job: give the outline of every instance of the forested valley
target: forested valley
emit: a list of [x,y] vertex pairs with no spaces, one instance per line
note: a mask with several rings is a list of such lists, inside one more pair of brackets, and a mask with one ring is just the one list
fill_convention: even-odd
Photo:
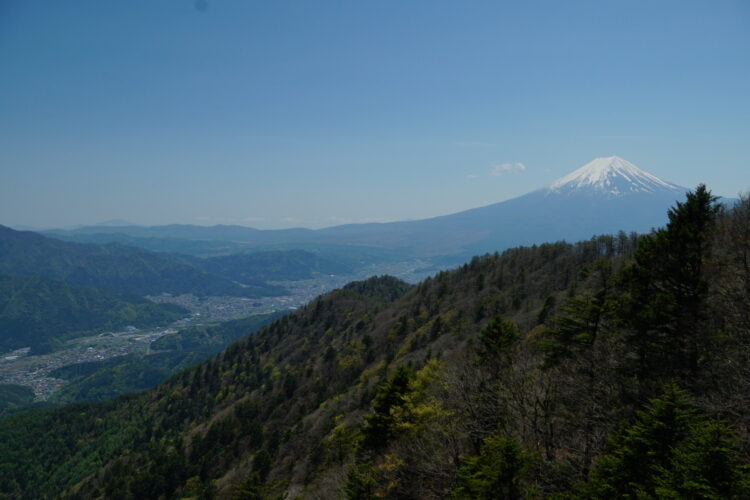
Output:
[[619,233],[573,244],[562,242],[515,248],[481,257],[412,286],[386,275],[354,283],[322,296],[238,342],[207,361],[184,370],[149,391],[106,401],[19,413],[0,420],[0,493],[7,498],[224,498],[247,499],[274,498],[428,498],[749,498],[750,492],[750,198],[744,195],[734,207],[721,207],[703,185],[670,209],[668,226],[645,235]]

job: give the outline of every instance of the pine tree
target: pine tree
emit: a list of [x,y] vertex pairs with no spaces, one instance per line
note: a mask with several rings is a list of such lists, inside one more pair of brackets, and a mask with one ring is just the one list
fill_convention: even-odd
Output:
[[692,384],[699,373],[704,357],[710,355],[712,340],[704,324],[707,314],[708,282],[705,275],[705,265],[709,257],[712,232],[721,207],[704,185],[699,185],[694,192],[687,193],[686,201],[677,203],[668,213],[669,221],[666,227],[642,238],[635,253],[635,261],[622,274],[626,297],[621,315],[628,322],[630,329],[628,340],[639,362],[634,372],[643,384],[650,378],[666,380],[676,376],[685,384]]
[[374,478],[375,472],[371,463],[368,462],[363,464],[355,464],[349,467],[347,474],[347,480],[344,486],[344,492],[348,500],[370,500],[376,498],[375,493],[377,484]]
[[741,464],[736,441],[728,427],[693,408],[690,397],[674,383],[669,383],[662,396],[651,400],[642,411],[638,412],[635,421],[621,429],[610,441],[610,453],[601,458],[591,473],[590,480],[581,490],[584,498],[740,498],[749,493],[747,468]]
[[459,469],[457,486],[453,489],[451,496],[454,500],[470,499],[475,500],[506,500],[525,498],[527,490],[524,479],[534,461],[534,455],[525,450],[515,439],[506,437],[496,432],[484,440],[481,455],[465,457],[465,464]]
[[513,348],[520,339],[520,335],[517,326],[513,323],[505,319],[501,316],[497,315],[484,327],[479,336],[480,346],[478,352],[480,360],[483,364],[496,365],[502,365],[507,364],[514,354]]
[[592,293],[583,294],[567,299],[561,310],[561,314],[556,318],[556,326],[547,340],[544,344],[545,360],[548,366],[556,365],[564,359],[570,359],[584,353],[592,348],[599,338],[607,329],[607,321],[612,317],[611,284],[612,265],[608,259],[599,259],[594,266],[594,273],[595,287]]
[[379,386],[376,395],[373,400],[373,412],[365,417],[365,423],[362,430],[363,436],[362,445],[364,449],[375,450],[379,449],[386,445],[393,436],[395,431],[393,426],[394,422],[393,410],[404,404],[404,398],[409,390],[409,385],[414,376],[414,372],[405,366],[400,366],[390,380]]

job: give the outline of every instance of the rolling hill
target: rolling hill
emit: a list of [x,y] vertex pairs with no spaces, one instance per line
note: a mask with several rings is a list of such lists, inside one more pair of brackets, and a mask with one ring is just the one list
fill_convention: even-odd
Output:
[[70,243],[47,237],[31,232],[17,231],[0,225],[0,272],[12,275],[40,276],[63,281],[75,285],[102,288],[141,296],[168,293],[174,294],[191,293],[198,295],[223,295],[249,297],[281,295],[286,292],[283,288],[256,281],[240,284],[227,278],[209,273],[177,256],[152,252],[141,249],[114,244],[105,245]]
[[0,420],[0,492],[23,498],[360,498],[494,498],[500,490],[509,498],[620,498],[624,496],[746,498],[750,492],[746,397],[750,387],[749,272],[743,261],[750,244],[748,199],[725,214],[712,205],[710,195],[701,187],[669,211],[667,228],[645,236],[602,236],[572,245],[564,242],[517,248],[477,258],[412,287],[391,277],[372,278],[332,292],[236,343],[212,359],[184,371],[150,391],[106,402],[22,413]]
[[646,232],[667,222],[665,211],[688,190],[660,179],[617,156],[596,159],[546,187],[509,200],[448,215],[421,220],[384,223],[352,224],[314,230],[304,229],[260,230],[239,226],[221,226],[205,227],[188,225],[107,227],[95,226],[69,231],[54,231],[59,235],[70,238],[95,237],[100,241],[120,239],[125,235],[135,238],[150,238],[150,246],[160,239],[180,238],[186,248],[188,240],[205,245],[212,241],[239,244],[257,248],[282,245],[286,248],[310,248],[315,245],[342,245],[391,249],[397,249],[410,257],[458,256],[462,258],[521,245],[537,244],[560,239],[575,241],[596,235],[621,231]]
[[300,250],[294,250],[282,251],[270,251],[212,257],[192,262],[211,273],[241,282],[266,281],[291,281],[311,279],[320,275],[348,275],[353,273],[355,266],[346,262],[336,261],[311,252]]
[[61,281],[33,276],[10,276],[0,274],[0,352],[30,346],[35,354],[48,351],[67,339],[88,334],[97,330],[114,330],[129,325],[148,327],[168,324],[189,314],[188,310],[169,304],[156,304],[139,297],[95,288],[74,286]]

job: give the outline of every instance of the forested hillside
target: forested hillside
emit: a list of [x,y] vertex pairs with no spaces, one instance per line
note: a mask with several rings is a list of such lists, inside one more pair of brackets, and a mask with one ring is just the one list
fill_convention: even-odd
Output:
[[746,197],[728,213],[715,206],[709,192],[701,186],[670,211],[668,226],[649,235],[602,236],[579,244],[555,243],[487,255],[411,287],[390,277],[373,278],[329,293],[148,392],[103,403],[23,413],[0,421],[0,491],[19,498],[445,498],[747,498],[750,494],[747,394],[750,386],[750,200]]
[[23,347],[31,347],[35,353],[48,351],[67,339],[103,329],[117,329],[129,325],[144,327],[168,324],[188,314],[187,310],[171,304],[156,304],[139,297],[94,288],[74,286],[64,282],[32,276],[9,276],[0,274],[0,352]]
[[179,370],[207,359],[235,340],[251,333],[287,312],[278,312],[251,316],[247,318],[225,322],[212,327],[195,327],[181,330],[177,333],[163,336],[150,344],[150,352],[146,354],[131,354],[100,361],[79,363],[65,366],[51,372],[50,376],[66,380],[66,384],[55,393],[50,402],[56,404],[85,401],[99,401],[132,392],[151,388]]
[[43,235],[69,242],[102,244],[117,243],[128,246],[140,248],[156,252],[160,252],[184,254],[199,256],[206,256],[230,254],[246,250],[247,245],[241,243],[228,241],[174,238],[164,237],[137,237],[119,232],[117,227],[100,229],[108,232],[94,233],[72,230],[60,230],[40,231]]
[[277,250],[262,252],[237,254],[204,259],[199,265],[204,269],[209,272],[245,283],[256,281],[302,280],[312,278],[320,274],[350,274],[353,270],[352,266],[323,257],[311,252],[299,250],[293,250],[285,251]]
[[14,384],[0,384],[0,416],[4,416],[23,408],[27,408],[34,402],[34,392],[30,388]]
[[115,244],[104,245],[71,243],[45,237],[32,232],[16,231],[0,225],[0,272],[12,275],[34,275],[60,280],[74,285],[96,287],[142,296],[159,294],[165,292],[176,294],[187,293],[198,295],[224,295],[250,297],[277,295],[285,293],[285,289],[256,281],[241,285],[227,278],[208,273],[178,257]]

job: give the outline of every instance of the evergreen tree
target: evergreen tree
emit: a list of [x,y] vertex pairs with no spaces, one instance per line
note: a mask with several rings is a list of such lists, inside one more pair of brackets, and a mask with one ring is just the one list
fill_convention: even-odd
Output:
[[233,494],[233,500],[261,500],[265,497],[263,483],[258,473],[253,473],[241,483],[235,486]]
[[496,432],[484,440],[481,455],[465,457],[464,464],[458,471],[458,481],[450,496],[455,500],[471,499],[476,500],[506,500],[517,499],[526,497],[527,489],[524,483],[524,478],[534,461],[534,455],[528,452],[514,439],[506,437]]
[[513,356],[513,348],[520,339],[520,335],[517,326],[513,323],[505,319],[500,315],[496,315],[482,330],[479,337],[480,345],[478,352],[480,358],[480,362],[491,365],[500,364],[506,364]]
[[621,315],[630,326],[628,341],[636,355],[638,362],[635,372],[641,382],[660,374],[657,379],[666,380],[677,375],[685,384],[693,384],[702,364],[702,357],[710,355],[712,339],[704,324],[707,313],[708,282],[705,273],[705,265],[710,253],[711,234],[721,207],[715,204],[716,199],[702,184],[693,192],[689,192],[685,202],[678,202],[668,213],[669,221],[666,227],[642,238],[635,253],[635,261],[622,273],[623,282],[627,295]]
[[376,482],[374,478],[375,473],[372,464],[368,462],[364,464],[355,464],[349,467],[347,475],[347,480],[344,486],[344,492],[348,500],[370,500],[375,498]]
[[600,459],[583,490],[583,498],[740,498],[750,493],[746,466],[741,465],[735,439],[729,428],[692,407],[690,397],[674,383],[669,383],[662,397],[650,400],[643,411],[638,412],[635,421],[621,429],[611,440],[609,453]]
[[544,346],[547,366],[560,363],[564,359],[570,359],[592,348],[601,334],[606,330],[606,321],[612,317],[611,288],[611,261],[604,259],[600,259],[595,263],[594,270],[596,283],[593,293],[583,294],[567,299],[556,322],[556,326]]
[[616,328],[619,321],[614,312],[614,300],[612,296],[612,263],[610,259],[599,258],[586,273],[587,291],[575,297],[567,299],[559,317],[554,322],[554,327],[542,344],[545,369],[550,370],[558,382],[559,391],[557,396],[560,406],[556,416],[576,415],[575,421],[570,422],[565,418],[560,418],[561,431],[571,449],[575,450],[576,460],[583,476],[587,474],[594,455],[599,452],[604,444],[604,434],[600,428],[613,418],[616,394],[621,388],[615,388],[617,355],[622,351]]
[[364,449],[376,450],[382,448],[394,436],[394,419],[393,410],[403,405],[405,396],[409,390],[409,385],[414,376],[414,372],[405,366],[400,366],[390,380],[379,386],[376,395],[373,400],[373,412],[365,417],[365,423],[362,430],[363,436],[362,445]]

